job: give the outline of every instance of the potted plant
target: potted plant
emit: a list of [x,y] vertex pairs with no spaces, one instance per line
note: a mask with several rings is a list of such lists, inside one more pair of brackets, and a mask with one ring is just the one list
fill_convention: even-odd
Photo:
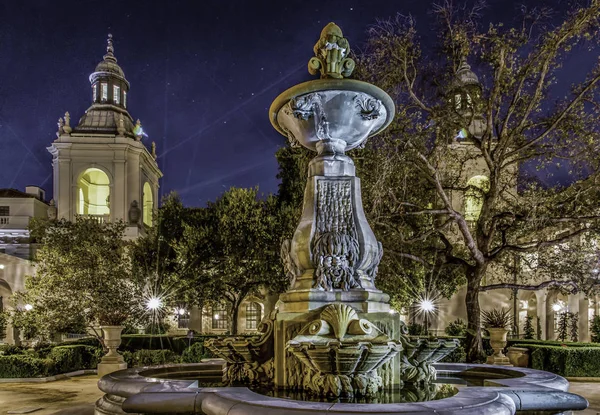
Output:
[[487,362],[489,364],[511,366],[509,359],[503,354],[503,350],[506,346],[508,329],[507,328],[512,322],[511,310],[502,308],[503,309],[493,309],[489,311],[482,311],[482,325],[490,332],[490,342],[494,351],[493,355],[488,357]]

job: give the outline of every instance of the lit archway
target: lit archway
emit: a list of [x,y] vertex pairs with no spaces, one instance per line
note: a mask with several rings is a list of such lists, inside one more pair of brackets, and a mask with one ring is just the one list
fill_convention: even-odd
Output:
[[144,225],[148,226],[152,226],[153,220],[153,195],[152,190],[148,182],[145,182],[143,189],[143,221]]
[[464,216],[467,221],[477,221],[481,212],[484,194],[488,192],[490,187],[489,178],[483,175],[478,175],[470,178],[467,183],[467,189],[464,196]]
[[78,199],[77,214],[95,217],[103,221],[108,220],[110,213],[110,180],[107,174],[103,171],[97,168],[88,168],[80,175],[77,182],[78,192]]

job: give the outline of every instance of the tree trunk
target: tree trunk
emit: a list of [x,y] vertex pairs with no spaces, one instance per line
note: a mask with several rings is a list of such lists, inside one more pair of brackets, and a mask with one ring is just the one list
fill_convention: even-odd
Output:
[[244,296],[238,295],[240,296],[236,296],[235,300],[232,304],[231,314],[231,334],[233,335],[237,335],[238,333],[238,323],[239,309],[240,305],[243,300]]
[[479,289],[484,270],[478,267],[473,269],[467,270],[467,290],[465,299],[468,323],[466,337],[466,360],[470,363],[477,363],[485,360],[485,354],[483,350],[481,334],[481,317],[479,299]]

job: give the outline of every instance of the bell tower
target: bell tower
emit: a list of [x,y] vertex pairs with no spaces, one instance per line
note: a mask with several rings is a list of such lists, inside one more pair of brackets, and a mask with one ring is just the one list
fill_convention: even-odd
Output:
[[80,119],[77,125],[72,127],[69,112],[58,120],[57,138],[48,149],[53,158],[53,175],[54,199],[56,206],[56,217],[74,221],[77,214],[92,217],[102,222],[122,220],[128,223],[127,237],[136,237],[144,233],[147,227],[152,226],[153,212],[157,209],[159,180],[163,175],[157,165],[154,142],[150,151],[142,141],[145,136],[140,120],[134,121],[127,108],[130,85],[115,57],[112,35],[108,34],[106,53],[89,78],[91,86],[91,105]]

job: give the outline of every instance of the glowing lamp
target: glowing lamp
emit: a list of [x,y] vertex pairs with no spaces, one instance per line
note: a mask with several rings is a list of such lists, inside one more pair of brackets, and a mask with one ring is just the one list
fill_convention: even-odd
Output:
[[562,310],[562,308],[561,304],[557,303],[555,303],[552,305],[552,309],[554,312],[558,312]]
[[5,265],[4,264],[0,264],[0,269],[4,269],[5,267]]
[[431,300],[427,299],[423,299],[420,303],[419,306],[421,310],[427,313],[433,312],[435,308],[434,304]]
[[158,298],[152,297],[154,298],[150,298],[147,303],[147,308],[151,310],[155,310],[161,307],[162,305],[162,303],[160,299]]
[[26,304],[24,307],[25,310],[27,311],[31,311],[33,308],[34,307],[30,304]]

